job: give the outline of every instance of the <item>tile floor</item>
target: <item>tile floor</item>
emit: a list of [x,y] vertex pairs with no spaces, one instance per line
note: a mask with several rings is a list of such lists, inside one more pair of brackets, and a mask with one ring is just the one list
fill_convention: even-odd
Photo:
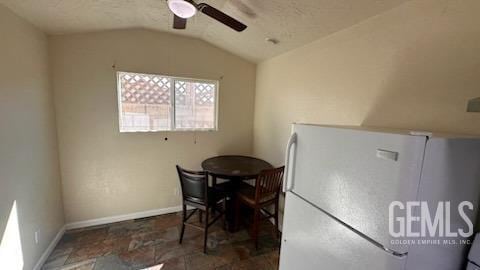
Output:
[[[260,237],[260,246],[258,250],[254,249],[254,244],[245,229],[235,233],[228,233],[223,230],[221,220],[212,226],[209,233],[208,247],[208,255],[202,254],[202,232],[193,228],[186,227],[183,244],[178,243],[181,219],[181,213],[176,213],[148,218],[122,222],[76,230],[67,231],[43,267],[44,270],[129,270],[137,269],[154,270],[223,270],[242,269],[263,270],[278,269],[279,250],[277,241],[274,237],[274,226],[266,221],[262,225]],[[191,220],[199,221],[195,216]]]

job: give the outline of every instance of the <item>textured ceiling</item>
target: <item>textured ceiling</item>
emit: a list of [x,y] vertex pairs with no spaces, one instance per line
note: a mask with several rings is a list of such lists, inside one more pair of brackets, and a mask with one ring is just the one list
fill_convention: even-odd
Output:
[[[138,27],[170,32],[199,38],[240,56],[255,62],[269,58],[355,24],[361,21],[399,5],[409,0],[207,0],[203,1],[246,23],[249,27],[243,33],[238,33],[202,14],[198,14],[187,22],[187,30],[175,30],[171,28],[173,17],[166,4],[166,0],[0,0],[4,4],[18,14],[49,34],[63,34]],[[265,42],[265,38],[273,38],[279,40],[279,44],[275,45]]]

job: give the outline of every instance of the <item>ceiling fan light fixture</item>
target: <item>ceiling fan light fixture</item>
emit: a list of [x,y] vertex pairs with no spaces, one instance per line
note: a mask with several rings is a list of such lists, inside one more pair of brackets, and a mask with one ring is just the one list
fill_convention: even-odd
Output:
[[187,19],[188,18],[192,17],[196,14],[197,10],[195,6],[191,3],[187,1],[183,0],[168,0],[168,6],[171,11],[176,15],[181,18]]

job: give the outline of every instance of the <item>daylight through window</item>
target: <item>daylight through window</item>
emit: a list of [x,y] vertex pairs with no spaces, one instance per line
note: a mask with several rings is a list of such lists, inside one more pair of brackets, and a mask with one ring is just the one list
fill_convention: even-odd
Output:
[[140,132],[157,131],[180,130],[217,130],[217,104],[218,82],[214,81],[180,78],[158,75],[123,72],[118,72],[119,118],[120,132]]

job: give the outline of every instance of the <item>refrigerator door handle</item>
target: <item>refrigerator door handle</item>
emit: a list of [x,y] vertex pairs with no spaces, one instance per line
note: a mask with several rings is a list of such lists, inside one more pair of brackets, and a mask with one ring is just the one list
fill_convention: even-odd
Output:
[[344,222],[339,219],[321,208],[320,208],[311,202],[299,195],[294,192],[292,192],[295,196],[302,200],[313,207],[322,212],[333,220],[337,222],[345,227],[365,240],[369,242],[375,246],[383,250],[389,254],[395,257],[401,258],[407,256],[408,252],[401,253],[394,250],[390,249],[361,232]]
[[[293,133],[289,139],[287,144],[286,153],[285,164],[285,168],[283,186],[283,192],[291,191],[293,189],[293,178],[292,180],[290,184],[289,178],[290,172],[291,172],[290,167],[294,167],[294,161],[295,159],[292,160],[292,164],[290,161],[292,146],[297,144],[297,134]],[[293,175],[292,173],[292,179]]]

